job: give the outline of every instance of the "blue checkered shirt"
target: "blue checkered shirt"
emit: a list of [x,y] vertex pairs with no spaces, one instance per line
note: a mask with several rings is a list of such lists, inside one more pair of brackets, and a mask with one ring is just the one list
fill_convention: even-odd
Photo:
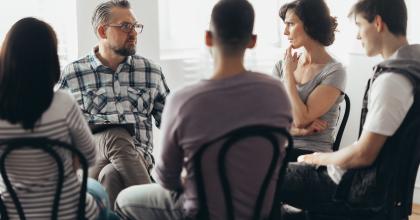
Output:
[[117,123],[135,123],[135,143],[138,148],[144,155],[149,169],[153,166],[154,162],[152,154],[153,144],[152,121],[152,115],[155,119],[156,126],[159,127],[161,120],[161,116],[166,97],[169,93],[169,89],[166,83],[160,67],[145,58],[136,55],[128,56],[124,62],[119,65],[116,71],[114,71],[108,67],[103,65],[93,52],[86,56],[66,66],[63,71],[59,83],[60,89],[65,89],[70,91],[73,95],[81,108],[88,123],[99,124],[106,122]]

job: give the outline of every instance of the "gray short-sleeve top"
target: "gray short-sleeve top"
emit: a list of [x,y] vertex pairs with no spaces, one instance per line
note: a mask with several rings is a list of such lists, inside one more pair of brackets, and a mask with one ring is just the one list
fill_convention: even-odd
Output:
[[[333,135],[336,128],[339,115],[339,105],[343,100],[343,96],[340,96],[328,112],[319,118],[328,122],[328,128],[324,131],[307,136],[294,136],[294,145],[297,149],[310,150],[310,151],[323,152],[331,151],[335,136]],[[318,85],[326,85],[334,87],[345,93],[346,77],[346,72],[344,66],[339,62],[334,59],[332,59],[329,63],[325,65],[317,75],[310,81],[296,86],[300,97],[305,104],[309,96]],[[280,78],[281,81],[283,81],[282,61],[281,60],[275,64],[273,71],[273,75]]]

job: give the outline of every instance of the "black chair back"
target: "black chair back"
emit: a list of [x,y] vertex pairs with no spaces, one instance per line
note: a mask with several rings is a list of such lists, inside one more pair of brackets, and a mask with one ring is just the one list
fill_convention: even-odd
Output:
[[[88,167],[87,161],[83,154],[76,148],[66,143],[59,141],[46,138],[19,138],[2,141],[0,141],[0,147],[5,147],[0,158],[0,169],[2,178],[8,192],[12,199],[20,219],[25,220],[26,218],[23,209],[16,192],[8,176],[6,168],[6,159],[14,151],[29,149],[38,149],[43,151],[55,160],[58,170],[58,177],[51,215],[51,219],[55,220],[58,219],[58,215],[59,205],[64,178],[64,166],[61,158],[54,148],[61,148],[70,151],[73,155],[78,157],[83,173],[79,201],[78,211],[77,215],[79,220],[85,219],[85,207]],[[4,201],[3,202],[0,197],[0,207],[2,210],[2,219],[9,219]]]
[[[351,105],[350,104],[350,100],[347,94],[343,93],[344,97],[345,105],[345,109],[343,117],[339,128],[337,132],[335,140],[332,146],[332,150],[335,151],[336,151],[339,149],[342,137],[348,120]],[[340,113],[341,111],[341,106],[340,108]]]
[[[203,155],[208,153],[210,149],[214,149],[219,142],[219,148],[215,154],[217,157],[217,173],[220,180],[223,193],[224,202],[226,210],[226,215],[225,219],[234,220],[235,214],[232,189],[236,189],[237,185],[233,186],[229,180],[228,175],[228,168],[226,165],[229,161],[228,154],[232,152],[232,148],[239,150],[245,150],[244,145],[239,143],[240,141],[245,142],[244,139],[255,138],[268,141],[259,143],[258,146],[250,146],[254,148],[264,149],[264,147],[272,150],[271,158],[267,157],[261,158],[255,158],[255,163],[250,164],[245,161],[237,166],[252,166],[262,161],[266,162],[271,160],[268,167],[267,171],[263,170],[259,171],[262,175],[266,173],[258,190],[257,199],[253,211],[252,220],[262,219],[261,216],[264,204],[267,200],[266,196],[269,184],[273,184],[272,181],[278,171],[278,181],[274,184],[275,191],[271,205],[270,214],[270,219],[276,219],[277,209],[280,210],[280,205],[275,201],[279,201],[278,195],[280,190],[281,184],[287,165],[288,160],[287,156],[293,146],[293,141],[291,136],[286,129],[267,126],[257,126],[259,125],[240,128],[232,131],[203,145],[193,158],[194,160],[197,191],[200,205],[197,219],[209,219],[209,208],[207,202],[207,198],[210,192],[206,192],[206,185],[203,176],[208,177],[208,173],[203,173],[203,163],[208,161],[203,159]],[[285,157],[281,162],[282,156],[282,152],[285,152]],[[287,140],[287,147],[283,148],[284,144]],[[250,139],[245,143],[249,144]],[[248,183],[239,183],[243,185]]]

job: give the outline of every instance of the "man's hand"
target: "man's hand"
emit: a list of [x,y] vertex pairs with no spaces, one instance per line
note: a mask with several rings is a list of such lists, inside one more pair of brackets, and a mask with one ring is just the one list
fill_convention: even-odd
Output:
[[323,160],[321,158],[323,154],[324,153],[317,152],[310,154],[302,155],[297,158],[297,162],[302,162],[307,164],[316,165],[321,165],[320,162],[321,161]]
[[340,148],[340,150],[333,152],[326,152],[322,153],[318,152],[311,154],[303,155],[298,157],[297,161],[315,165],[335,165],[340,167],[343,169],[351,169],[365,167],[370,166],[375,161],[388,137],[386,136],[367,131],[364,131],[358,141],[351,145],[346,147]]

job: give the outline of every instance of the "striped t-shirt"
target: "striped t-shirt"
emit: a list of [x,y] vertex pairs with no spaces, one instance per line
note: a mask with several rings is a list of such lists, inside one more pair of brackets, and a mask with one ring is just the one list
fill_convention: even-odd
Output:
[[[26,219],[50,219],[54,195],[57,182],[57,168],[55,160],[42,151],[34,149],[29,149],[21,151],[15,151],[9,155],[6,161],[6,166],[9,178],[17,193],[25,213]],[[72,144],[82,152],[91,166],[95,161],[96,151],[93,139],[90,131],[75,100],[68,93],[61,91],[57,91],[49,108],[45,111],[36,125],[33,131],[28,130],[24,130],[20,124],[10,124],[7,120],[0,119],[0,140],[25,137],[44,137]],[[72,165],[72,156],[70,152],[62,149],[57,150],[63,161],[65,174],[59,209],[58,219],[62,220],[69,219],[76,219],[81,184]],[[10,219],[19,219],[16,209],[9,194],[6,190],[2,179],[0,176],[0,195],[7,209]],[[89,193],[86,198],[86,215],[87,219],[95,219],[99,212],[96,202]],[[4,146],[0,146],[0,155],[4,150]]]

